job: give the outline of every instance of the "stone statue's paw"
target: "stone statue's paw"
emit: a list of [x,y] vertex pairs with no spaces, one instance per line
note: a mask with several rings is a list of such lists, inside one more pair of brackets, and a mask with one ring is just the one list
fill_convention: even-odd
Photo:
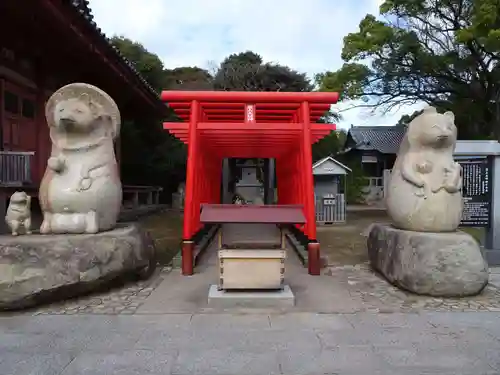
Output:
[[80,182],[79,190],[87,190],[91,187],[92,183],[92,179],[90,178],[83,178]]
[[88,225],[85,230],[85,233],[90,234],[95,234],[99,232],[99,229],[97,225]]
[[40,229],[40,233],[43,234],[49,234],[50,232],[50,227],[47,221],[43,221],[41,226]]
[[63,168],[63,164],[62,160],[56,157],[50,157],[48,160],[47,164],[49,168],[56,172],[58,172],[62,170]]

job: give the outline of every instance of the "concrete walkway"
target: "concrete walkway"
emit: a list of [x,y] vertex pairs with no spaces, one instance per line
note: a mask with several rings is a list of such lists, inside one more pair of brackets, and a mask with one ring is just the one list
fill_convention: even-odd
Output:
[[[150,297],[139,309],[138,313],[149,314],[180,313],[214,313],[227,312],[248,313],[265,312],[269,313],[284,312],[311,312],[320,313],[343,312],[347,313],[359,310],[364,303],[360,297],[350,295],[349,291],[341,284],[334,284],[328,275],[322,275],[318,277],[311,277],[300,262],[298,257],[293,250],[288,249],[286,262],[285,281],[291,288],[296,298],[296,306],[292,308],[280,309],[237,309],[233,308],[229,310],[207,307],[207,299],[209,286],[218,282],[216,241],[214,241],[203,256],[202,263],[197,267],[193,276],[186,277],[181,275],[180,270],[174,270],[166,276],[163,281],[152,293]],[[258,239],[263,242],[268,242],[276,236],[274,232],[261,228]],[[237,228],[231,228],[230,234],[238,233],[242,234],[237,238],[251,237],[255,238],[255,233],[243,233]],[[227,240],[232,241],[231,235],[227,237]],[[253,232],[259,228],[252,228]]]
[[0,316],[0,375],[146,375],[183,374],[266,375],[276,374],[293,375],[348,374],[355,375],[431,375],[500,375],[500,312],[455,312],[379,313],[361,312],[366,301],[348,291],[344,284],[331,282],[336,279],[326,275],[310,277],[293,252],[289,252],[286,268],[286,279],[296,296],[296,307],[285,310],[216,310],[207,308],[208,286],[217,282],[216,253],[212,247],[194,276],[184,278],[177,269],[170,272],[133,315],[26,315]]
[[5,375],[103,375],[224,374],[228,375],[315,374],[401,375],[406,374],[473,375],[500,374],[500,313],[479,313],[377,314],[316,314],[312,313],[264,314],[165,314],[105,317],[101,316],[33,316],[0,318],[0,374]]

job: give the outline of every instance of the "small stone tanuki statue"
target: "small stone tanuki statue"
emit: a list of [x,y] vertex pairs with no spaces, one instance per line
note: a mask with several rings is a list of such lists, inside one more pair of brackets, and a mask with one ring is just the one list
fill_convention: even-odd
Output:
[[52,150],[40,188],[39,199],[43,215],[43,222],[40,229],[41,234],[58,233],[95,233],[113,228],[116,224],[122,201],[122,191],[118,168],[115,157],[113,140],[118,136],[120,127],[120,114],[117,106],[111,97],[97,87],[82,83],[73,83],[61,88],[52,95],[46,105],[46,116],[50,131]]
[[387,209],[395,227],[400,229],[425,232],[451,232],[456,230],[459,226],[463,211],[461,166],[455,162],[453,157],[457,136],[457,131],[454,121],[454,115],[451,111],[443,114],[438,113],[434,107],[428,107],[409,124],[407,131],[399,150],[391,175],[386,198]]
[[31,234],[31,196],[30,196],[24,192],[16,192],[12,194],[5,218],[6,222],[10,229],[13,236],[18,236],[16,235],[23,233],[19,230],[24,229],[24,234]]

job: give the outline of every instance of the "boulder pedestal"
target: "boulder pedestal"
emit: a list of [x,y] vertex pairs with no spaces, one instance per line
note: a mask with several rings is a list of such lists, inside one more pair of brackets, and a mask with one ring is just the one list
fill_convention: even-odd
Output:
[[147,277],[154,269],[156,263],[153,243],[147,234],[136,224],[118,225],[112,230],[91,235],[41,235],[37,234],[14,237],[9,235],[0,236],[0,310],[12,310],[30,307],[47,302],[52,302],[88,293],[118,279],[133,276]]
[[445,297],[458,297],[474,295],[480,293],[488,283],[488,267],[483,257],[478,244],[473,237],[466,233],[459,231],[451,233],[440,233],[418,232],[400,230],[387,225],[375,224],[371,229],[367,243],[369,257],[372,267],[383,275],[389,282],[402,289],[418,294]]

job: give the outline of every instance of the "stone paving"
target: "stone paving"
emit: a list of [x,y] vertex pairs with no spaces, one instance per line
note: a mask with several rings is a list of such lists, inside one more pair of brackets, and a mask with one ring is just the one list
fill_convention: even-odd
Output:
[[[330,375],[335,374],[358,375],[496,375],[500,374],[500,316],[499,301],[500,269],[492,269],[492,282],[483,295],[466,299],[444,300],[410,295],[393,288],[363,264],[349,267],[330,267],[321,277],[309,277],[303,268],[291,266],[289,270],[298,300],[298,307],[284,312],[270,312],[255,310],[207,313],[200,312],[206,296],[207,275],[217,277],[211,264],[195,276],[183,278],[177,270],[168,268],[158,271],[150,280],[127,285],[111,292],[98,294],[25,313],[0,316],[0,375],[163,375],[167,374],[240,375]],[[177,304],[192,313],[168,313],[170,305]],[[154,303],[159,314],[145,307]],[[311,312],[298,311],[305,305]],[[311,289],[316,295],[307,299]],[[177,290],[176,294],[168,294],[168,290]],[[323,310],[331,313],[316,313]]]
[[333,283],[338,283],[344,286],[353,298],[361,298],[364,303],[359,311],[390,312],[448,311],[500,311],[500,268],[490,269],[491,277],[491,282],[480,295],[466,298],[436,298],[424,296],[418,296],[414,294],[405,292],[391,285],[384,279],[370,268],[369,264],[365,263],[352,266],[346,266],[330,267],[326,273],[333,278]]
[[216,260],[214,251],[190,278],[181,276],[178,269],[164,268],[158,270],[149,280],[129,284],[106,293],[101,293],[21,313],[0,315],[0,375],[198,375],[341,375],[500,375],[500,268],[491,269],[491,283],[481,295],[462,299],[442,299],[411,295],[393,287],[365,265],[327,267],[319,277],[311,277],[291,254],[288,258],[286,278],[296,296],[296,306],[280,312],[252,309],[221,311],[206,309],[207,286],[217,281]]
[[139,307],[143,304],[153,291],[163,280],[165,275],[172,270],[169,266],[156,271],[150,279],[146,280],[127,284],[109,291],[101,293],[96,293],[80,298],[70,300],[63,302],[41,307],[31,311],[27,314],[40,315],[62,315],[85,314],[122,315],[130,315],[135,313]]
[[[323,272],[331,279],[327,282],[337,289],[343,289],[348,292],[347,297],[356,302],[350,305],[349,311],[345,309],[345,305],[341,304],[337,310],[329,310],[324,312],[362,312],[366,311],[387,313],[392,312],[449,311],[500,311],[500,268],[491,269],[491,282],[486,288],[481,295],[467,298],[434,298],[407,293],[389,284],[381,277],[370,269],[369,264],[361,264],[353,266],[330,267]],[[138,311],[172,270],[169,266],[157,271],[149,280],[129,284],[106,293],[94,294],[85,297],[43,307],[26,313],[35,315],[67,315],[80,314],[131,315]],[[171,289],[175,282],[167,279],[165,287]],[[292,308],[291,311],[299,309]]]
[[5,375],[165,375],[202,375],[319,375],[324,374],[379,375],[498,375],[500,371],[500,312],[432,313],[426,312],[418,314],[376,314],[372,313],[338,314],[295,313],[281,314],[181,314],[114,316],[81,315],[65,316],[46,315],[6,317],[0,318],[0,374]]

